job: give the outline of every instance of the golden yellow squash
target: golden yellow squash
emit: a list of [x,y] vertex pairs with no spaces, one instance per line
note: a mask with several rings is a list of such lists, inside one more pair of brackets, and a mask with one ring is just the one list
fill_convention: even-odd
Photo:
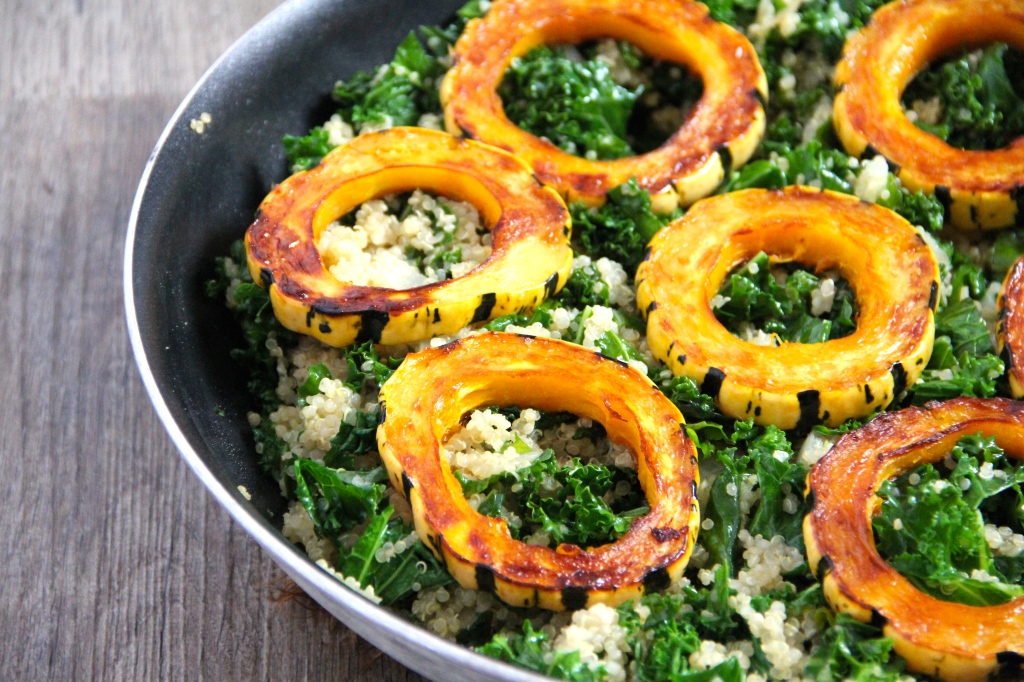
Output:
[[1024,257],[1015,262],[1005,277],[999,299],[999,305],[1001,312],[997,330],[998,348],[1005,362],[1008,381],[1012,395],[1016,398],[1024,397]]
[[[569,243],[572,223],[564,203],[554,191],[540,185],[524,162],[501,150],[436,131],[416,128],[395,128],[384,132],[362,135],[330,152],[317,167],[294,175],[275,187],[261,204],[256,219],[246,233],[248,266],[254,280],[269,288],[274,313],[286,328],[313,336],[330,345],[341,346],[368,340],[388,344],[404,343],[456,332],[466,325],[533,308],[564,285],[570,274],[573,256]],[[324,266],[316,245],[321,233],[332,222],[369,199],[420,188],[474,204],[493,235],[493,252],[484,262],[465,276],[405,290],[360,286],[337,280]]]
[[[934,336],[934,308],[937,302],[939,272],[932,253],[909,224],[893,212],[848,195],[795,186],[776,191],[752,189],[709,198],[697,203],[685,216],[667,226],[650,241],[648,258],[639,266],[636,277],[638,307],[647,313],[647,336],[652,352],[666,363],[675,374],[692,378],[730,416],[789,429],[822,423],[833,425],[883,409],[894,397],[913,384],[930,358]],[[848,336],[818,344],[784,343],[779,346],[762,347],[735,337],[716,318],[710,303],[732,271],[763,250],[775,262],[796,262],[820,271],[835,267],[853,288],[859,310],[856,330]]]
[[[377,434],[379,450],[395,489],[403,490],[412,508],[417,533],[463,587],[490,590],[508,604],[560,610],[580,608],[600,602],[615,605],[667,587],[681,576],[694,544],[698,528],[696,449],[686,436],[682,416],[673,404],[644,376],[620,362],[567,342],[505,333],[484,333],[410,355],[380,390],[381,419]],[[512,540],[504,520],[480,515],[468,504],[442,450],[443,443],[458,428],[460,419],[474,409],[492,405],[528,406],[548,411],[569,411],[602,423],[612,441],[628,446],[634,454],[639,480],[651,508],[615,543],[588,549],[562,544],[556,550]]]
[[[570,200],[602,205],[607,191],[635,177],[640,185],[652,193],[675,192],[679,196],[655,202],[671,211],[675,203],[686,205],[713,192],[730,170],[744,164],[754,152],[764,132],[767,83],[753,46],[742,34],[727,25],[710,19],[706,5],[690,0],[495,0],[484,17],[470,21],[454,49],[454,64],[446,76],[441,91],[447,129],[454,134],[480,140],[515,153],[530,164],[539,178]],[[704,93],[681,128],[658,149],[642,155],[615,160],[598,161],[573,156],[517,127],[506,116],[497,90],[512,60],[543,44],[576,43],[603,36],[627,40],[653,58],[681,64],[702,76]]]
[[824,594],[832,607],[864,622],[884,623],[884,635],[893,639],[896,652],[906,659],[910,670],[954,681],[984,680],[999,674],[1001,665],[1009,676],[997,679],[1018,679],[1024,648],[1024,597],[998,606],[978,607],[939,600],[921,592],[880,557],[875,546],[871,521],[880,503],[875,493],[882,482],[923,464],[941,462],[961,437],[980,432],[994,438],[1010,457],[1024,458],[1024,403],[1000,399],[962,398],[881,415],[862,428],[848,434],[811,470],[808,481],[815,505],[804,521],[804,536],[810,568],[822,581]]
[[1024,138],[1019,138],[1005,149],[989,151],[959,150],[915,126],[903,113],[900,100],[905,87],[928,63],[959,47],[1002,41],[1024,50],[1024,0],[901,0],[882,7],[873,16],[869,24],[848,39],[835,74],[835,84],[841,89],[834,102],[833,122],[838,135],[848,153],[858,156],[882,155],[907,188],[935,195],[945,204],[948,219],[957,227],[992,229],[1024,222]]

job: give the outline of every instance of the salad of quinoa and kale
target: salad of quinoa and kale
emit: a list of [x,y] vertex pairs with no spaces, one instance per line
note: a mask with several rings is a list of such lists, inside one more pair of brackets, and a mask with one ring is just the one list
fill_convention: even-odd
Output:
[[[897,680],[911,677],[880,625],[833,612],[809,567],[802,525],[814,502],[804,495],[808,472],[842,436],[872,418],[787,431],[727,417],[696,381],[675,374],[650,352],[632,278],[652,237],[687,209],[658,214],[648,193],[632,180],[610,190],[600,208],[571,203],[573,269],[563,289],[532,310],[477,323],[454,334],[398,346],[362,342],[338,349],[284,328],[274,316],[268,292],[250,277],[241,240],[219,263],[208,293],[224,299],[242,327],[244,343],[232,355],[249,371],[255,456],[289,501],[281,531],[336,579],[429,630],[492,657],[563,680]],[[565,613],[509,606],[489,592],[462,588],[417,535],[407,497],[391,484],[377,449],[378,391],[408,354],[483,331],[509,331],[570,341],[621,361],[650,378],[682,414],[699,455],[700,531],[683,579],[663,591],[612,608],[601,604]],[[741,31],[755,47],[769,84],[765,136],[748,164],[729,172],[716,193],[800,185],[846,193],[892,210],[914,226],[940,266],[933,351],[918,379],[888,405],[888,411],[957,397],[1011,397],[995,339],[1001,278],[1024,251],[1022,226],[982,234],[953,231],[942,199],[904,187],[882,155],[864,161],[847,154],[832,128],[833,73],[848,34],[868,24],[879,0],[706,0],[712,17]],[[524,543],[589,548],[616,541],[649,509],[630,450],[608,438],[601,423],[567,412],[545,412],[524,405],[491,407],[467,413],[442,450],[470,505],[481,514],[504,519],[512,537]],[[882,484],[872,525],[879,554],[918,589],[939,599],[980,606],[1003,604],[1024,594],[1024,469],[989,437],[972,434],[961,439],[942,462],[920,466]],[[576,45],[546,45],[512,61],[499,90],[506,113],[515,124],[569,153],[591,159],[618,159],[655,149],[679,127],[702,92],[701,80],[682,66],[652,59],[628,42],[603,38]],[[325,228],[316,246],[333,276],[354,284],[403,290],[463,276],[488,259],[492,237],[476,206],[417,189],[368,201]],[[338,112],[303,136],[286,136],[283,145],[293,171],[306,170],[358,135],[399,126],[444,127],[439,90],[454,45],[469,20],[487,13],[487,0],[472,0],[448,25],[423,27],[399,44],[393,62],[338,82],[332,93]],[[902,95],[906,116],[919,127],[961,149],[999,149],[1024,133],[1024,55],[1002,43],[947,54],[918,75]],[[852,286],[839,272],[774,262],[762,252],[731,273],[710,303],[721,325],[750,344],[819,343],[844,337],[856,330],[859,305]]]

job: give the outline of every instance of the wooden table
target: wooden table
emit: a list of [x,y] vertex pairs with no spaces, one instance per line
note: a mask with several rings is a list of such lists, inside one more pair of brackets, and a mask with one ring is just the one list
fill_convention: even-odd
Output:
[[214,501],[179,457],[149,404],[128,345],[122,296],[122,257],[129,210],[143,166],[162,128],[192,84],[223,50],[276,5],[278,0],[6,0],[0,4],[0,351],[6,369],[0,371],[0,470],[0,680],[126,679],[421,680],[365,643],[299,592]]

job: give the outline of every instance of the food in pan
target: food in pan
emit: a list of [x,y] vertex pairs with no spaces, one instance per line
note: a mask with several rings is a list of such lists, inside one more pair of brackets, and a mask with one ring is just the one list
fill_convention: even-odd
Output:
[[[995,341],[1001,280],[1024,249],[1020,225],[982,235],[956,230],[958,204],[902,182],[885,155],[849,156],[833,127],[833,72],[847,38],[862,29],[882,3],[851,0],[713,0],[701,24],[727,23],[753,46],[768,86],[764,137],[744,166],[735,161],[705,205],[626,177],[597,198],[569,196],[572,270],[539,296],[458,329],[376,339],[349,326],[352,344],[334,348],[315,338],[325,317],[283,327],[273,313],[272,296],[288,269],[264,279],[261,267],[250,273],[243,243],[221,262],[211,293],[226,296],[244,329],[235,357],[250,370],[256,455],[290,502],[281,530],[337,579],[432,632],[499,659],[558,678],[580,680],[902,679],[924,667],[889,624],[841,608],[835,590],[812,572],[802,530],[805,515],[822,513],[805,486],[809,471],[845,432],[841,453],[887,423],[871,421],[874,409],[886,405],[882,420],[900,420],[930,401],[1011,396]],[[616,399],[670,401],[682,417],[676,427],[698,453],[699,476],[683,465],[678,480],[697,483],[697,509],[660,536],[679,545],[640,588],[610,583],[628,599],[605,602],[596,583],[524,607],[525,593],[507,589],[480,545],[471,571],[429,541],[441,522],[429,514],[415,467],[419,441],[405,444],[387,429],[413,417],[390,398],[415,394],[417,364],[504,342],[532,348],[572,346],[573,365],[637,374]],[[706,378],[677,374],[654,326],[677,292],[649,297],[648,281],[635,293],[637,267],[645,280],[647,246],[715,207],[758,195],[831,202],[827,224],[846,211],[882,216],[899,227],[901,272],[871,275],[824,250],[800,254],[770,245],[725,264],[716,285],[699,289],[715,319],[692,320],[767,351],[801,347],[809,357],[858,334],[882,288],[906,298],[922,332],[870,390],[857,394],[867,413],[845,421],[809,408],[767,425],[723,397]],[[451,503],[476,523],[503,530],[500,547],[538,546],[536,553],[597,553],[625,542],[661,499],[637,462],[642,449],[615,415],[589,403],[602,373],[567,369],[500,396],[501,371],[529,352],[485,353],[487,372],[499,375],[484,394],[450,406],[424,454],[442,473]],[[1014,449],[980,427],[942,441],[948,454],[882,481],[864,498],[879,559],[931,598],[983,609],[1012,602],[1024,593],[1024,497]],[[562,36],[573,44],[548,44],[511,56],[497,90],[508,121],[584,160],[642,157],[683,129],[711,86],[684,63],[671,63],[638,38],[610,31]],[[494,212],[473,193],[413,180],[336,203],[304,243],[340,283],[406,292],[467,279],[498,248]],[[510,1],[468,4],[448,26],[427,27],[402,42],[392,63],[338,83],[333,92],[339,111],[307,135],[285,138],[292,169],[320,178],[319,163],[369,146],[391,127],[443,128],[442,86],[467,22],[512,11]],[[899,102],[906,120],[953,146],[999,150],[1024,132],[1023,58],[1012,47],[952,42],[908,83]],[[1021,651],[1013,643],[995,654],[995,668],[1007,677],[1019,673]],[[865,240],[858,257],[873,259],[877,250]],[[566,253],[563,235],[546,254]],[[471,375],[475,366],[457,366],[451,376]],[[905,356],[915,371],[892,372]],[[910,280],[895,293],[888,278]],[[686,550],[677,531],[687,524]],[[934,404],[925,413],[954,409]]]

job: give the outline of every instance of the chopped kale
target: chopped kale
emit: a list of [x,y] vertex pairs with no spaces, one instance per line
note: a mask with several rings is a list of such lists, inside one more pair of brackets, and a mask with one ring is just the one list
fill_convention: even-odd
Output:
[[348,367],[346,386],[357,393],[363,390],[368,379],[372,379],[376,386],[380,387],[386,382],[401,363],[401,358],[388,358],[381,360],[373,343],[368,341],[360,345],[349,347],[346,351]]
[[[450,574],[419,539],[411,537],[414,532],[412,528],[397,520],[392,518],[393,508],[388,506],[383,512],[372,519],[350,550],[340,549],[337,570],[346,576],[358,580],[361,587],[371,587],[384,604],[391,604],[402,600],[421,590],[445,585],[453,582]],[[387,543],[406,545],[405,551],[398,552],[382,561],[378,553]]]
[[920,73],[908,87],[903,97],[904,106],[912,106],[915,101],[929,101],[937,98],[941,106],[941,117],[934,123],[917,120],[918,126],[959,148],[973,150],[998,149],[1006,146],[1014,139],[1024,134],[1024,90],[1020,87],[1024,76],[1024,55],[1008,48],[1006,44],[996,43],[984,48],[978,56],[966,51],[952,58],[931,66]]
[[[233,243],[230,250],[230,259],[238,270],[237,274],[241,282],[236,288],[233,295],[233,312],[242,329],[245,345],[231,351],[231,357],[246,369],[249,375],[248,390],[260,403],[262,412],[271,412],[281,403],[276,393],[278,381],[276,358],[267,352],[267,343],[272,340],[284,349],[294,342],[295,336],[279,323],[273,312],[268,291],[253,283],[247,267],[244,241],[240,239]],[[232,281],[227,272],[228,261],[221,257],[217,262],[217,278],[207,283],[207,294],[211,296],[222,296],[228,289]]]
[[732,274],[719,292],[722,302],[714,311],[717,318],[733,333],[739,334],[742,326],[749,325],[781,340],[805,343],[818,343],[848,335],[855,330],[855,302],[852,290],[843,278],[836,278],[834,298],[827,316],[812,316],[812,300],[814,291],[820,287],[820,278],[806,271],[789,267],[783,282],[775,274],[783,271],[772,264],[767,254],[761,252]]
[[299,136],[285,135],[282,141],[292,173],[307,170],[319,164],[322,159],[332,148],[329,142],[329,132],[318,126],[310,130],[309,134],[305,136]]
[[603,666],[593,669],[581,662],[579,652],[555,652],[550,649],[548,635],[540,630],[535,630],[529,620],[524,620],[521,633],[499,633],[489,642],[476,650],[485,655],[555,678],[572,682],[599,682],[606,678]]
[[[926,464],[881,485],[877,493],[881,500],[880,512],[872,521],[879,553],[897,570],[921,590],[939,599],[981,606],[1003,603],[1024,594],[1024,586],[1010,583],[1002,573],[985,537],[983,511],[1013,510],[1011,519],[1002,515],[991,521],[1020,528],[1019,504],[1024,467],[1009,463],[993,439],[979,436],[962,437],[948,458],[953,467],[947,478],[934,465]],[[999,503],[1001,494],[1011,494],[1011,504]],[[1015,565],[1002,564],[1015,573]]]
[[904,662],[894,654],[892,640],[883,636],[880,628],[874,625],[857,621],[847,614],[827,615],[832,624],[823,632],[821,647],[812,655],[804,673],[819,682],[843,682],[847,680],[862,682],[896,682],[904,678]]
[[609,67],[605,62],[597,59],[579,61],[570,58],[564,48],[540,46],[512,62],[499,89],[505,111],[509,119],[528,132],[548,140],[566,152],[583,156],[589,154],[599,159],[613,159],[631,155],[633,151],[625,140],[627,124],[639,91],[620,86],[612,78]]
[[369,517],[374,516],[383,496],[384,486],[379,483],[388,476],[382,467],[361,472],[330,468],[312,460],[299,458],[293,463],[296,485],[296,496],[309,515],[318,534],[337,544],[340,534],[351,529]]
[[660,217],[652,212],[650,194],[638,186],[634,178],[608,192],[606,203],[599,208],[589,208],[582,204],[574,204],[570,207],[576,235],[585,251],[595,257],[604,256],[621,263],[628,272],[635,271],[643,256],[644,247],[650,240],[669,220],[670,216]]
[[[465,495],[481,494],[486,496],[480,505],[481,513],[507,518],[511,535],[516,539],[542,532],[549,538],[551,547],[564,543],[587,547],[596,546],[613,542],[628,530],[633,519],[647,513],[648,509],[634,471],[597,464],[584,464],[575,458],[565,466],[559,466],[553,452],[548,449],[530,465],[512,474],[501,474],[482,480],[470,480],[457,473]],[[629,491],[624,494],[617,494],[623,483]]]
[[355,467],[354,456],[371,452],[376,450],[377,415],[356,410],[354,422],[342,421],[337,434],[332,438],[329,452],[325,455],[324,462],[328,467],[350,469]]
[[307,404],[308,398],[322,393],[320,386],[321,380],[332,378],[329,370],[326,365],[322,363],[318,363],[309,367],[307,379],[297,388],[297,406],[301,408]]

